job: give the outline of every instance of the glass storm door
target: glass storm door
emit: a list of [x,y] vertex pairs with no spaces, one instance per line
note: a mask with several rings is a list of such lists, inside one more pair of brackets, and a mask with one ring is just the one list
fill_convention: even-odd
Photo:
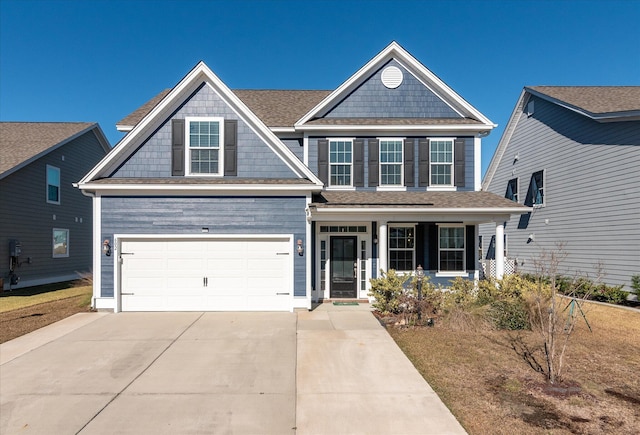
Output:
[[340,236],[338,237],[331,237],[331,246],[330,269],[331,277],[330,298],[357,298],[357,237],[347,236]]

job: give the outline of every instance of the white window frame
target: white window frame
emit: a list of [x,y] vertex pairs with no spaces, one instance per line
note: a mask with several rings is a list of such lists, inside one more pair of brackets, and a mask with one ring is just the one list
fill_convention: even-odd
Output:
[[[46,165],[46,183],[45,190],[46,188],[45,194],[46,202],[50,204],[54,204],[59,205],[61,204],[61,172],[60,168],[50,165]],[[58,190],[58,197],[57,201],[49,200],[49,186],[56,186]],[[49,176],[49,170],[53,170],[57,171],[58,177],[58,185],[50,183]]]
[[516,193],[515,194],[515,200],[510,198],[508,198],[506,199],[510,199],[517,203],[519,203],[520,196],[519,193],[519,177],[515,177],[508,180],[508,183],[507,188],[508,188],[511,181],[515,180]]
[[[70,242],[70,233],[69,229],[57,228],[53,228],[52,233],[52,258],[69,258]],[[56,253],[56,240],[55,238],[56,232],[59,232],[62,231],[66,233],[65,239],[66,241],[66,246],[65,253]]]
[[[224,117],[185,117],[185,173],[187,176],[202,177],[220,177],[224,175]],[[190,146],[190,126],[192,122],[217,122],[219,126],[218,163],[218,173],[195,173],[191,172],[191,153],[192,149]],[[213,147],[197,147],[192,150],[205,149],[216,149]]]
[[[429,181],[429,187],[434,188],[454,188],[455,172],[455,138],[445,137],[435,137],[433,138],[429,138]],[[432,155],[432,146],[436,142],[451,142],[451,163],[434,162],[431,157]],[[450,165],[450,184],[435,184],[431,181],[434,173],[433,169],[434,165]]]
[[[387,259],[389,267],[387,268],[392,269],[391,264],[391,251],[408,251],[411,249],[412,255],[412,268],[409,270],[397,270],[395,271],[402,274],[407,273],[411,273],[415,270],[416,264],[416,223],[396,223],[388,225],[387,244]],[[391,236],[393,228],[413,228],[413,244],[412,248],[392,248],[391,245]]]
[[531,178],[537,173],[541,173],[542,187],[542,188],[538,187],[538,191],[542,191],[542,202],[540,203],[535,203],[535,199],[536,195],[534,193],[533,203],[533,207],[535,208],[544,207],[546,203],[546,194],[545,190],[546,180],[546,172],[543,168],[542,170],[536,171],[532,173]]
[[[392,189],[396,190],[404,187],[404,142],[404,138],[400,138],[378,137],[378,156],[379,168],[378,170],[379,174],[378,185],[382,190],[387,189]],[[383,184],[382,179],[383,181],[382,166],[383,168],[382,155],[382,142],[399,142],[400,144],[401,158],[400,162],[394,163],[384,163],[384,165],[400,165],[400,184]]]
[[[466,225],[446,224],[437,224],[438,232],[438,271],[436,274],[437,277],[444,277],[467,276],[466,254],[467,250],[466,229]],[[462,228],[463,232],[463,249],[455,248],[441,248],[441,237],[440,230],[445,228]],[[443,250],[450,251],[462,251],[462,270],[456,270],[452,271],[440,269],[441,263],[441,254]]]
[[[354,138],[328,138],[328,188],[335,189],[352,189],[354,185],[354,169],[353,171],[354,150],[353,146],[354,142]],[[331,161],[331,144],[341,142],[342,142],[349,143],[351,148],[350,154],[351,160],[348,164],[344,163],[337,162],[333,163]],[[349,174],[350,184],[346,184],[342,185],[338,184],[332,184],[332,166],[349,166]]]

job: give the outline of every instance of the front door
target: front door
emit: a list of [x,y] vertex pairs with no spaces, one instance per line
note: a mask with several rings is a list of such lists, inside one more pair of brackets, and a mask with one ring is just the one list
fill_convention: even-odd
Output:
[[337,236],[331,238],[331,246],[330,269],[331,273],[330,294],[331,298],[357,298],[357,249],[357,237],[349,236]]

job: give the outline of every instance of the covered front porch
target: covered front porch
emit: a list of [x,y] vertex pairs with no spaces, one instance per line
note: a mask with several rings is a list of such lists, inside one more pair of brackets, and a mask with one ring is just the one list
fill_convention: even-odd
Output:
[[[496,240],[503,240],[504,223],[514,214],[521,214],[527,208],[488,192],[389,192],[367,191],[326,191],[313,197],[308,214],[311,227],[312,243],[311,298],[315,301],[331,299],[368,299],[369,279],[378,277],[380,272],[392,269],[404,274],[412,274],[420,264],[432,282],[446,287],[452,279],[459,277],[476,280],[480,278],[478,224],[494,222],[496,231]],[[504,250],[497,246],[496,253]]]

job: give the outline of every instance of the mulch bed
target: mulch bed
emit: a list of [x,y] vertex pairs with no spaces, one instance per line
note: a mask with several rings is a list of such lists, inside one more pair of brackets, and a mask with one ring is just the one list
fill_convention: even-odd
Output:
[[8,341],[63,319],[77,313],[90,311],[90,307],[81,305],[83,299],[87,299],[84,295],[48,302],[8,312],[0,313],[0,344]]

